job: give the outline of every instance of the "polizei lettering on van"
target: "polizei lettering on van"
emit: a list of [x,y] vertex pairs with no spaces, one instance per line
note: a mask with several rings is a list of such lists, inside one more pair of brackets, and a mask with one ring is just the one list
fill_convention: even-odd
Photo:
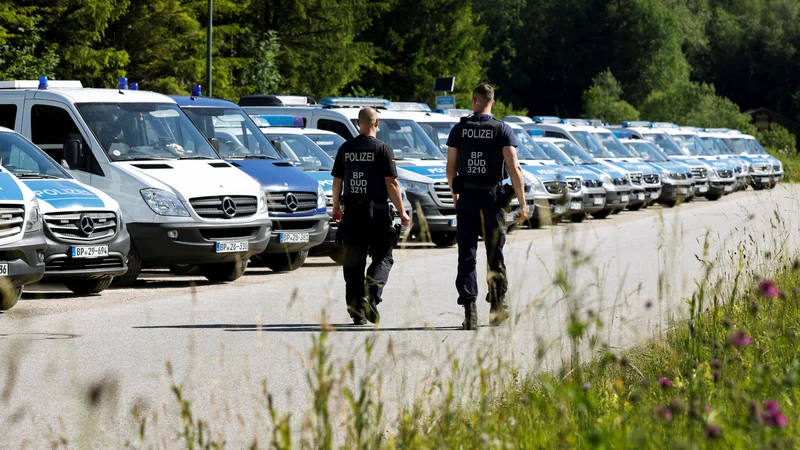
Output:
[[478,139],[494,139],[494,129],[482,129],[464,128],[462,131],[462,138],[467,137],[465,138]]

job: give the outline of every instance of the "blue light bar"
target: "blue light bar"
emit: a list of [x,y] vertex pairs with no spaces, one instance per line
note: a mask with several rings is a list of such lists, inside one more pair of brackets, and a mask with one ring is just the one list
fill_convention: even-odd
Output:
[[616,129],[611,132],[618,138],[625,138],[629,139],[633,137],[631,133],[627,131],[617,130]]
[[138,91],[138,83],[130,83],[129,88],[130,90],[134,91]]
[[289,127],[298,127],[300,128],[305,127],[305,121],[302,116],[284,115],[256,115],[254,117],[267,124],[261,126],[269,126],[274,127],[278,126]]
[[568,124],[578,126],[591,126],[591,122],[589,120],[577,118],[565,118],[560,121],[560,123],[564,124]]
[[119,90],[127,90],[128,88],[128,82],[127,78],[123,77],[120,77],[119,80]]
[[653,122],[650,124],[650,128],[678,128],[680,127],[676,124],[668,122]]
[[624,127],[650,127],[651,123],[650,121],[623,121],[621,125]]
[[703,128],[702,131],[710,133],[729,133],[731,130],[728,128]]
[[194,84],[192,88],[192,92],[191,96],[194,97],[202,97],[202,89],[201,85],[197,84]]
[[391,102],[387,109],[393,110],[411,112],[432,112],[430,107],[427,104],[418,102]]
[[49,88],[48,84],[48,80],[46,76],[40,76],[39,78],[39,82],[38,89],[43,90],[45,90]]
[[389,108],[390,103],[387,99],[375,98],[349,97],[328,97],[319,101],[319,104],[325,107],[362,107]]
[[561,119],[559,117],[553,116],[535,116],[534,118],[533,116],[533,121],[537,123],[561,123]]
[[538,129],[529,129],[527,130],[530,136],[538,136],[543,137],[544,135],[544,130]]

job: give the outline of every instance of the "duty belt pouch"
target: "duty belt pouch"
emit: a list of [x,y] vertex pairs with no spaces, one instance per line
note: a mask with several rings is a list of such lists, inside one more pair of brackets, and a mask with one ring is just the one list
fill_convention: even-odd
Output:
[[453,182],[452,191],[456,194],[460,194],[463,192],[464,188],[464,181],[465,181],[463,177],[459,175],[458,175],[454,177]]
[[503,209],[509,208],[511,202],[515,196],[515,191],[512,185],[504,184],[498,187],[498,202]]

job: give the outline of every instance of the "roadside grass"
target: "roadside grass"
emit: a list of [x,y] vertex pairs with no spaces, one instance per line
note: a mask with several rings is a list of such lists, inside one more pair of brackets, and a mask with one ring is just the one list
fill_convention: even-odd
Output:
[[771,152],[773,156],[779,159],[782,163],[784,167],[784,182],[788,182],[795,183],[800,182],[800,154],[788,154],[781,152]]
[[564,369],[557,374],[534,375],[503,391],[489,409],[478,407],[416,422],[408,421],[399,425],[399,433],[387,446],[397,448],[671,448],[797,448],[800,443],[800,325],[800,265],[800,261],[781,271],[774,280],[764,280],[739,295],[731,294],[725,301],[702,287],[690,302],[691,316],[668,331],[664,339],[657,339],[619,354],[606,350],[600,352],[599,357],[578,370]]

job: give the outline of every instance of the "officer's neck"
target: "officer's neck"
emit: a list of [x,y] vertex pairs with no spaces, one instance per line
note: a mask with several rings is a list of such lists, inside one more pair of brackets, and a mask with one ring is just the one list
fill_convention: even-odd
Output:
[[491,108],[487,108],[489,109],[478,110],[474,110],[474,114],[477,115],[491,115]]

